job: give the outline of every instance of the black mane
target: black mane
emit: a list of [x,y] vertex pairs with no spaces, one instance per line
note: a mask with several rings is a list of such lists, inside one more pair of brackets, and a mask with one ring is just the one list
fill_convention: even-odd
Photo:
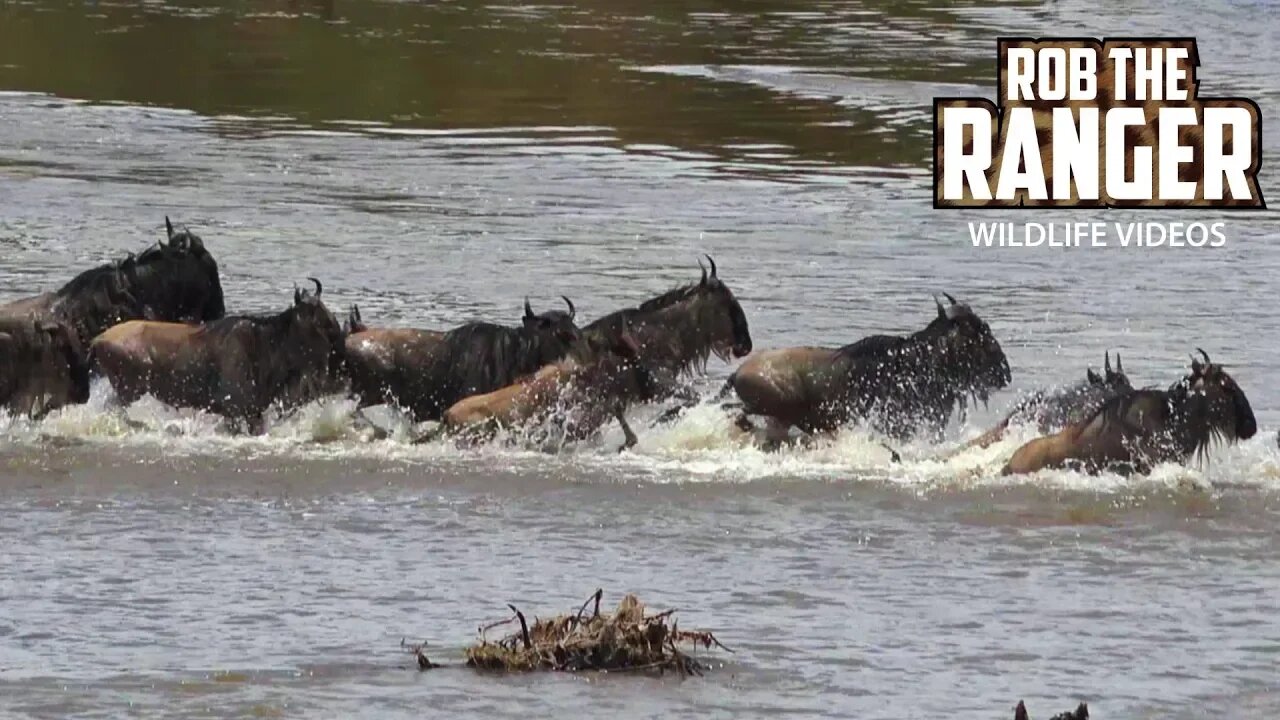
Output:
[[200,335],[207,337],[215,341],[223,340],[234,334],[241,328],[247,326],[257,331],[264,331],[269,335],[282,335],[296,311],[291,307],[278,312],[254,314],[230,315],[204,323],[200,329]]
[[199,238],[185,231],[171,234],[168,244],[156,243],[137,255],[130,254],[121,260],[96,266],[78,274],[48,297],[45,308],[53,317],[72,325],[84,344],[115,323],[133,319],[148,319],[168,321],[205,321],[222,317],[226,313],[216,262],[204,247]]
[[643,302],[635,309],[641,312],[654,312],[658,311],[695,296],[703,286],[697,283],[679,286]]
[[1239,429],[1237,413],[1242,403],[1252,422],[1252,415],[1242,391],[1235,390],[1239,397],[1230,396],[1228,408],[1214,407],[1214,400],[1202,389],[1193,388],[1194,376],[1179,379],[1166,390],[1152,387],[1124,392],[1108,400],[1077,427],[1086,428],[1097,420],[1099,424],[1097,434],[1118,432],[1129,438],[1145,438],[1150,461],[1183,460],[1194,456],[1202,461],[1214,443],[1236,441],[1240,432],[1246,438],[1252,435],[1256,425],[1246,429]]
[[112,283],[123,284],[123,280],[118,261],[97,266],[84,271],[74,277],[55,292],[56,296],[65,298],[89,290],[96,290],[104,286],[108,286]]
[[434,354],[422,374],[434,387],[424,417],[437,418],[455,402],[471,395],[489,392],[509,385],[547,364],[561,360],[570,349],[568,344],[525,328],[516,328],[485,322],[474,322],[449,330],[442,338],[439,350]]
[[637,306],[618,310],[607,314],[588,324],[582,328],[584,333],[593,331],[598,335],[617,327],[620,331],[623,324],[637,319],[644,315],[652,314],[670,307],[695,296],[700,288],[697,283],[676,287],[641,303]]
[[1008,419],[1035,424],[1042,433],[1053,432],[1092,417],[1108,400],[1133,390],[1123,373],[1112,373],[1108,367],[1106,378],[1095,374],[1090,370],[1084,379],[1072,384],[1054,389],[1038,391],[1022,399],[1008,414]]
[[667,383],[690,373],[704,371],[711,355],[716,352],[717,340],[711,326],[711,319],[707,315],[715,311],[717,287],[697,282],[673,288],[634,307],[614,311],[583,327],[583,335],[608,344],[616,341],[627,327],[638,343],[647,366],[666,375]]
[[[872,335],[839,348],[835,354],[837,364],[842,363],[847,379],[842,396],[833,401],[844,406],[842,415],[871,419],[878,430],[899,438],[909,438],[922,425],[939,434],[953,411],[966,408],[970,394],[985,401],[989,382],[984,378],[992,372],[987,365],[996,360],[973,353],[961,354],[948,346],[950,332],[957,326],[974,330],[977,337],[990,334],[984,323],[964,305],[953,303],[948,310],[939,305],[939,313],[922,329],[908,335]],[[1006,363],[997,345],[998,363]]]
[[875,335],[866,337],[842,347],[837,352],[838,356],[852,361],[880,359],[910,343],[915,336],[906,337],[889,335]]

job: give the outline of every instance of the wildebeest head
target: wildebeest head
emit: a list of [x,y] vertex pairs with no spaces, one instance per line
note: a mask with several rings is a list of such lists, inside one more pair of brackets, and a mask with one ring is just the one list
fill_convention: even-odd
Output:
[[706,303],[701,309],[701,318],[712,341],[712,351],[723,360],[727,361],[729,357],[742,358],[752,351],[753,345],[745,313],[733,293],[723,281],[718,278],[716,265],[711,256],[707,255],[710,272],[699,262],[702,272],[699,290]]
[[290,312],[290,323],[295,334],[294,341],[305,348],[313,350],[327,357],[327,372],[331,379],[340,375],[344,366],[346,333],[338,321],[321,300],[322,283],[317,278],[308,278],[315,286],[315,293],[295,288],[294,303]]
[[937,316],[925,331],[936,339],[934,347],[941,352],[942,359],[954,379],[979,398],[985,401],[990,391],[1006,387],[1012,378],[1005,354],[986,322],[982,320],[965,304],[957,303],[951,295],[944,293],[949,303],[946,307],[935,298]]
[[1114,371],[1110,362],[1109,351],[1104,356],[1104,374],[1100,375],[1091,369],[1087,369],[1087,379],[1090,385],[1115,393],[1131,390],[1132,386],[1123,368],[1120,354],[1118,352]]
[[1197,438],[1197,449],[1202,450],[1209,440],[1216,437],[1232,442],[1251,438],[1257,431],[1256,420],[1247,397],[1232,377],[1219,365],[1212,363],[1204,350],[1197,349],[1204,361],[1192,357],[1191,372],[1170,390],[1170,397],[1190,432]]
[[167,237],[135,258],[131,256],[120,264],[120,269],[126,280],[131,293],[142,307],[144,317],[162,320],[190,320],[204,322],[225,316],[225,306],[217,262],[207,250],[199,237],[186,228],[176,230],[167,216],[165,220]]
[[566,345],[570,345],[578,341],[581,335],[579,329],[575,323],[576,311],[572,302],[567,297],[561,296],[568,308],[568,312],[556,310],[547,311],[540,314],[534,314],[527,296],[524,303],[524,312],[522,323],[524,330],[536,336],[557,341]]

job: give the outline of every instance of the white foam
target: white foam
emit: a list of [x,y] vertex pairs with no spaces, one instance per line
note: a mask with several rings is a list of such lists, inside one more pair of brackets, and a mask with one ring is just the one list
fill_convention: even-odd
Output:
[[630,420],[640,440],[630,451],[618,454],[623,433],[611,422],[597,439],[564,445],[557,454],[512,445],[506,435],[475,448],[460,449],[448,438],[418,445],[411,442],[433,425],[414,426],[404,416],[384,408],[367,409],[366,415],[389,434],[383,440],[367,423],[354,419],[355,402],[337,397],[316,401],[283,418],[272,419],[264,436],[233,434],[221,418],[201,411],[175,409],[148,397],[123,410],[109,404],[110,390],[99,380],[89,404],[63,408],[38,421],[0,415],[0,443],[12,446],[38,446],[55,439],[76,443],[160,449],[174,455],[285,456],[318,459],[359,458],[397,463],[461,461],[471,465],[490,463],[503,466],[554,467],[569,463],[595,477],[662,482],[750,482],[770,479],[879,482],[929,491],[1029,484],[1092,492],[1120,492],[1142,485],[1197,492],[1223,486],[1241,486],[1280,491],[1280,459],[1271,430],[1237,446],[1217,446],[1203,466],[1160,465],[1144,478],[1054,470],[1019,476],[1000,476],[1002,465],[1022,443],[1035,436],[1031,428],[1013,428],[1001,442],[952,454],[951,449],[983,428],[966,428],[959,439],[944,445],[913,443],[897,447],[902,461],[896,464],[878,437],[862,429],[848,429],[826,439],[767,452],[757,447],[757,437],[738,428],[729,415],[712,403],[695,406],[669,425],[652,425],[661,407],[633,411]]

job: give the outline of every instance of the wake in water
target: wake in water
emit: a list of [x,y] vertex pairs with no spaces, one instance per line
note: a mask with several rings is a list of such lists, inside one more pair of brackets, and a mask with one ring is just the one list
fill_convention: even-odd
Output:
[[692,407],[668,424],[652,424],[663,408],[648,405],[632,412],[639,442],[628,452],[617,454],[622,432],[613,426],[588,441],[527,443],[525,435],[500,433],[489,443],[461,449],[449,438],[418,445],[413,440],[436,426],[433,422],[415,423],[386,406],[365,409],[373,425],[355,418],[356,401],[334,396],[310,403],[291,414],[272,417],[263,436],[233,434],[221,417],[203,411],[174,409],[147,396],[125,409],[114,405],[109,389],[96,387],[90,404],[62,408],[39,421],[0,414],[0,447],[16,451],[51,446],[107,446],[159,451],[166,455],[245,457],[276,456],[321,460],[360,459],[394,463],[479,467],[579,468],[575,473],[614,479],[643,479],[649,482],[746,482],[786,480],[873,482],[927,491],[956,491],[1027,484],[1090,492],[1123,492],[1140,486],[1198,492],[1231,485],[1280,491],[1280,457],[1266,432],[1194,467],[1164,462],[1144,477],[1124,477],[1115,473],[1088,474],[1067,470],[1046,470],[1031,475],[1000,477],[999,470],[1018,447],[1039,434],[1035,425],[1012,425],[1001,440],[986,447],[971,446],[953,454],[946,451],[981,433],[986,419],[955,429],[951,443],[941,446],[918,442],[900,446],[901,462],[894,462],[877,434],[860,427],[847,428],[808,445],[794,444],[772,451],[761,450],[758,436],[745,431],[713,400]]

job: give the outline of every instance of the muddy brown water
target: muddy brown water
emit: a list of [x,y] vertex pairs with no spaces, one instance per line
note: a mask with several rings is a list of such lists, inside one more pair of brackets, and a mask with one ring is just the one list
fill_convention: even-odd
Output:
[[[214,419],[145,401],[127,412],[143,429],[126,426],[99,385],[91,403],[37,422],[0,421],[0,714],[42,717],[418,717],[618,716],[1007,717],[1022,696],[1038,718],[1088,700],[1098,718],[1270,717],[1279,713],[1280,481],[1275,239],[1280,228],[1271,213],[1197,216],[1227,222],[1229,245],[1221,250],[973,250],[964,220],[1027,218],[930,210],[931,97],[991,92],[996,35],[1190,35],[1200,40],[1202,92],[1253,97],[1271,118],[1280,100],[1277,4],[1197,1],[1157,10],[1078,3],[707,2],[508,4],[377,2],[9,2],[0,4],[0,300],[36,292],[157,238],[166,213],[200,233],[221,263],[230,309],[263,312],[288,302],[294,280],[317,274],[336,307],[359,301],[367,321],[443,328],[475,317],[515,320],[525,294],[542,307],[564,292],[590,318],[697,278],[696,256],[710,252],[747,311],[757,347],[828,343],[921,327],[933,310],[929,293],[946,290],[973,304],[1004,343],[1016,384],[950,434],[971,435],[1029,388],[1073,380],[1117,349],[1136,384],[1170,384],[1198,344],[1228,366],[1254,402],[1260,436],[1198,468],[1161,467],[1146,479],[1054,473],[1005,480],[996,473],[1017,440],[941,463],[913,445],[895,467],[871,437],[853,430],[825,447],[766,455],[749,448],[712,407],[656,430],[637,412],[638,449],[616,456],[619,433],[558,453],[409,446],[394,415],[376,411],[398,434],[374,442],[348,423],[343,401],[317,403],[258,438],[226,437]],[[453,667],[419,675],[399,641],[429,639],[434,660],[456,663],[478,625],[502,617],[507,601],[543,615],[578,604],[597,587],[681,609],[681,625],[707,627],[737,651],[705,678],[484,677]],[[716,389],[730,368],[713,361],[705,389]],[[1107,213],[1104,220],[1169,220],[1168,216]]]

